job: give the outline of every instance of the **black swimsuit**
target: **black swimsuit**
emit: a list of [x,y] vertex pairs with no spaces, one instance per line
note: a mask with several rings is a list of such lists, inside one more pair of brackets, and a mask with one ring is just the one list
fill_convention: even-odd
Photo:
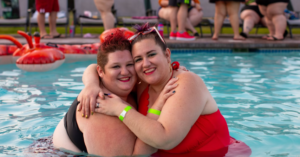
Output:
[[67,133],[70,139],[76,147],[80,149],[82,151],[87,152],[87,150],[84,141],[83,134],[80,130],[77,123],[76,116],[77,105],[81,102],[77,101],[77,97],[73,102],[69,109],[64,118],[64,125]]
[[244,10],[252,10],[257,13],[260,17],[261,18],[263,18],[263,16],[260,11],[258,6],[256,5],[245,5],[241,10],[242,13]]
[[270,4],[280,2],[289,3],[289,0],[256,0],[256,2],[258,5],[262,5],[267,6]]

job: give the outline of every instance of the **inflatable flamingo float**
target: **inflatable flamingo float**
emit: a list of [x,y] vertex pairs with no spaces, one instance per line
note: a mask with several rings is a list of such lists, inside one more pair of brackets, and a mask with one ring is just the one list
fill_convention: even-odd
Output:
[[[5,45],[0,45],[0,64],[5,64],[16,63],[18,68],[28,71],[46,71],[54,69],[60,66],[64,62],[71,62],[87,60],[95,60],[100,43],[89,44],[79,45],[60,45],[53,43],[49,43],[45,44],[40,42],[40,35],[37,33],[33,34],[34,42],[32,42],[32,38],[30,34],[26,34],[26,33],[22,31],[17,32],[27,40],[27,44],[23,45],[15,38],[11,36],[5,35],[0,35],[0,39],[4,39],[12,41],[15,45],[11,46]],[[125,36],[129,37],[134,34],[126,28],[120,27],[122,28],[114,28],[103,32],[100,37],[100,42],[104,41],[106,36],[115,32],[119,30],[123,31]]]
[[17,47],[13,54],[13,61],[17,61],[16,62],[17,67],[23,70],[28,71],[33,71],[38,72],[52,70],[58,67],[64,62],[65,58],[65,57],[62,51],[58,50],[58,49],[40,42],[40,37],[38,33],[35,33],[34,38],[35,43],[32,42],[32,37],[24,32],[22,31],[18,31],[18,35],[19,34],[26,38],[28,44],[22,45],[18,40],[11,36],[5,35],[0,35],[0,39],[6,39],[12,41]]

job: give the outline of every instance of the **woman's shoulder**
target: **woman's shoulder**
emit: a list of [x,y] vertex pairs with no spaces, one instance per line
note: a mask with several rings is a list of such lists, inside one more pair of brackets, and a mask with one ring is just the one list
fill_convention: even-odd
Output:
[[178,77],[178,81],[177,81],[180,86],[184,88],[188,87],[189,89],[194,88],[206,90],[207,89],[205,84],[201,77],[194,73],[189,71],[182,71],[184,72],[180,72],[176,75],[174,76]]
[[175,73],[175,77],[178,77],[180,80],[180,78],[186,80],[202,81],[201,77],[193,72],[187,71],[179,70]]

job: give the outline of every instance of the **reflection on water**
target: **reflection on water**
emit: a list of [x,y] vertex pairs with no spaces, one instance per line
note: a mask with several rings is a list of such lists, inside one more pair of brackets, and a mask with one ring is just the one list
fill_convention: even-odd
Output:
[[[182,54],[178,53],[172,55],[172,60],[177,60],[184,66],[198,75],[204,80],[209,90],[217,102],[221,112],[227,120],[231,136],[244,142],[252,148],[252,156],[273,156],[271,155],[292,156],[299,155],[300,137],[300,57],[300,53],[280,53],[264,54],[256,53],[252,54],[246,53],[223,54],[213,53],[202,53]],[[21,71],[14,64],[0,66],[0,156],[13,155],[18,155],[22,156],[23,149],[29,146],[34,140],[52,135],[56,126],[68,109],[72,101],[78,94],[83,87],[81,77],[84,70],[91,62],[78,62],[74,63],[63,64],[60,68],[52,71],[40,73],[32,73]]]

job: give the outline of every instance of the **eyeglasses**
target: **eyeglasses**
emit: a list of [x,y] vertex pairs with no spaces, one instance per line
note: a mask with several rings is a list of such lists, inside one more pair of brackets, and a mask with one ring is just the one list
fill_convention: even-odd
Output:
[[135,34],[128,38],[129,41],[131,42],[139,36],[140,34],[145,35],[151,33],[155,31],[160,38],[163,43],[165,44],[165,42],[163,38],[162,38],[160,34],[156,28],[157,27],[151,27],[147,30],[142,32],[137,32],[139,33]]

